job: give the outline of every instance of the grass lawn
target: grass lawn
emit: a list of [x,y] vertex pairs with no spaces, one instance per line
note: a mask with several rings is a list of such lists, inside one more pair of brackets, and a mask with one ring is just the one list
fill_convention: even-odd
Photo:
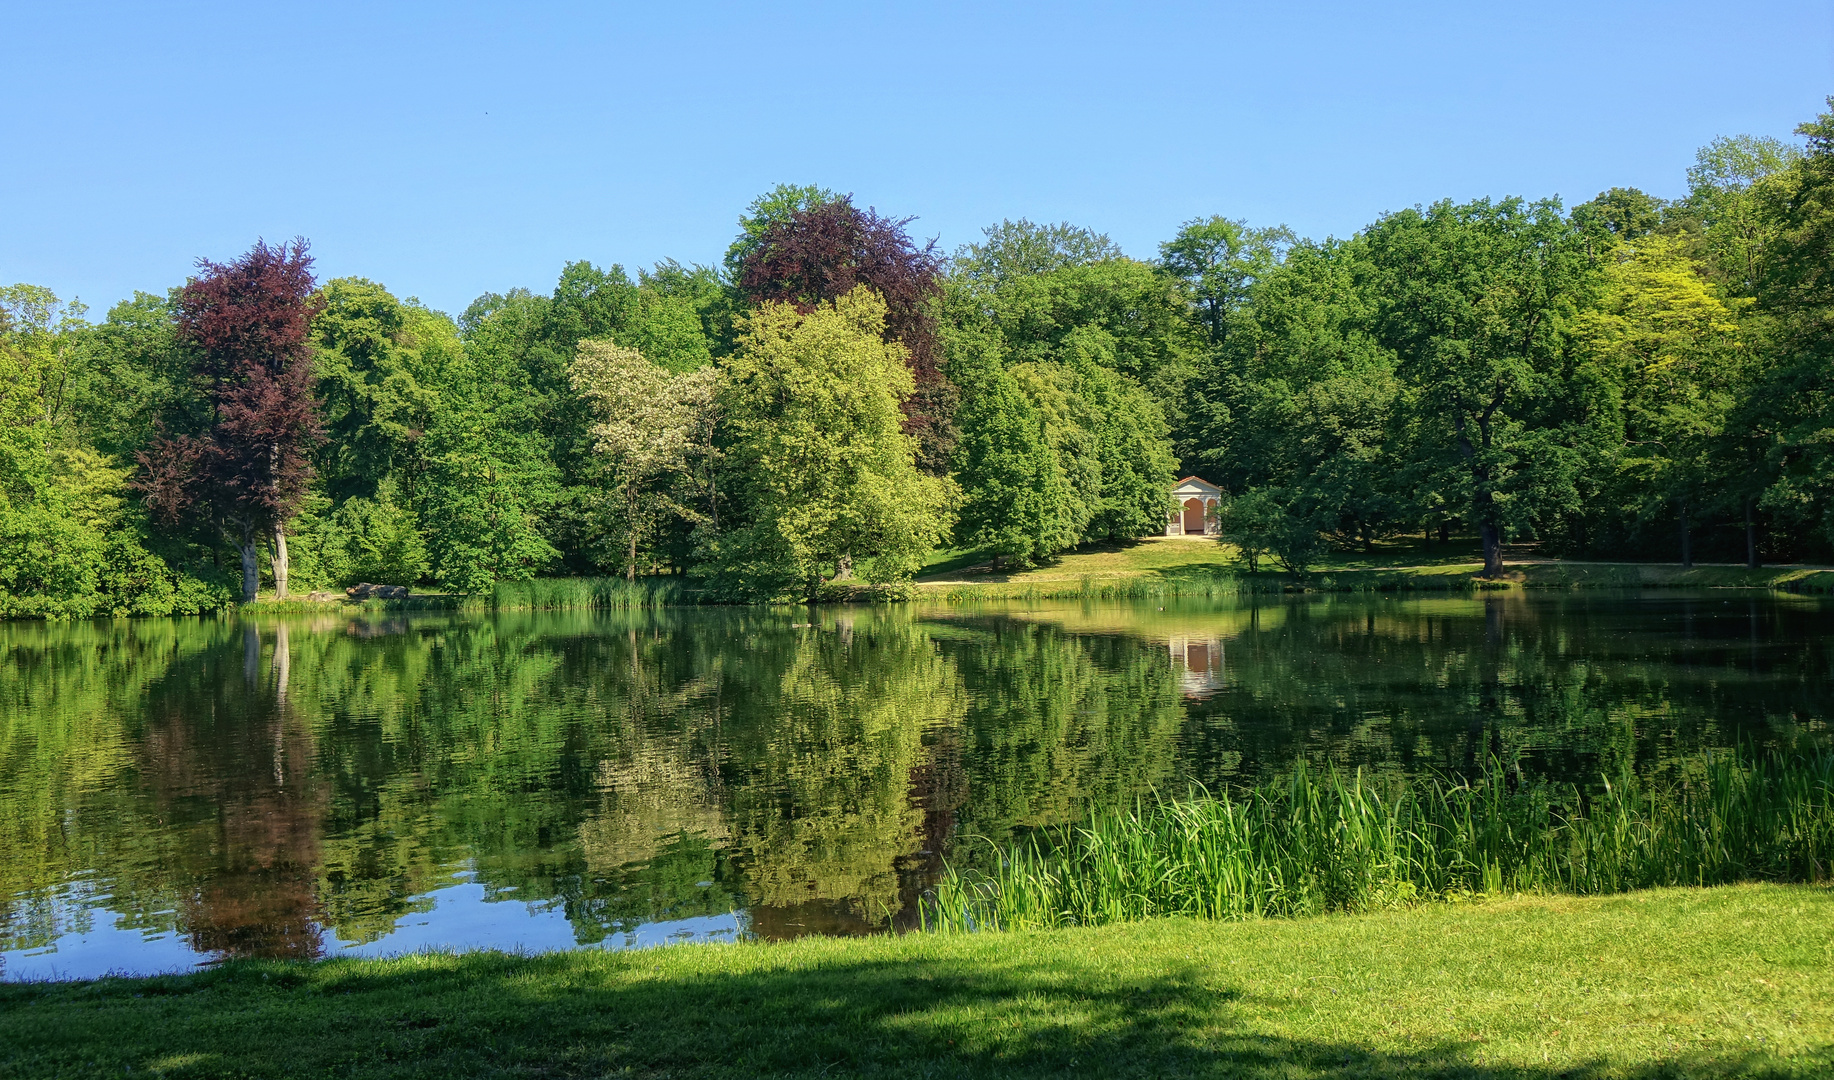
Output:
[[1360,916],[1240,923],[1173,920],[1050,932],[681,946],[631,953],[582,952],[526,958],[478,954],[300,965],[240,963],[195,976],[0,987],[0,1076],[632,1076],[653,1077],[846,1076],[1619,1077],[1826,1077],[1834,1074],[1834,892],[1819,887],[1743,886],[1591,898],[1520,899]]
[[[937,553],[916,580],[921,591],[932,598],[1051,597],[1143,586],[1173,592],[1204,593],[1206,586],[1251,584],[1258,589],[1277,591],[1291,580],[1269,559],[1252,579],[1237,560],[1235,547],[1210,538],[1152,537],[1129,543],[1092,545],[1069,552],[1047,565],[1020,571],[994,573],[984,553],[956,551]],[[1748,570],[1741,566],[1618,563],[1506,558],[1507,581],[1530,587],[1571,588],[1602,587],[1694,587],[1791,588],[1814,592],[1834,591],[1834,572],[1825,568],[1784,566]],[[1466,588],[1483,568],[1476,538],[1454,538],[1451,542],[1428,545],[1410,538],[1379,543],[1373,552],[1330,552],[1312,571],[1306,587],[1340,590],[1367,588]]]

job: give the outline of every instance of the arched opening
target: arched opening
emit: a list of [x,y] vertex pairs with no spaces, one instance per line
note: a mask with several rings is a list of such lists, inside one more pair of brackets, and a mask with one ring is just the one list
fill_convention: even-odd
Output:
[[1205,535],[1205,522],[1204,503],[1201,498],[1192,498],[1185,501],[1183,505],[1183,532],[1187,535]]

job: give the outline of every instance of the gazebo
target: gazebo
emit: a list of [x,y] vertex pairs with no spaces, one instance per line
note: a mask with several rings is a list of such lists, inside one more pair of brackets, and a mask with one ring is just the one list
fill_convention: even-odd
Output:
[[1170,513],[1165,536],[1203,536],[1218,535],[1216,512],[1220,505],[1222,489],[1196,476],[1187,476],[1174,487],[1173,496],[1180,507]]

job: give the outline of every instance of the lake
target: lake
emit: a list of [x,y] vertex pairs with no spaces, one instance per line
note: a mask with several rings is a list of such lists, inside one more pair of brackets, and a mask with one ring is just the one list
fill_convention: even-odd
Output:
[[1500,593],[1421,599],[1336,595],[1151,603],[1055,603],[795,609],[699,609],[405,616],[353,615],[0,625],[0,977],[24,980],[183,970],[228,957],[385,955],[425,949],[631,947],[670,941],[874,933],[916,925],[918,899],[944,862],[985,862],[998,843],[1085,819],[1092,808],[1225,787],[1307,760],[1382,773],[1472,772],[1494,756],[1581,785],[1623,769],[1657,773],[1715,749],[1823,743],[1834,708],[1834,603],[1726,590],[1710,594]]

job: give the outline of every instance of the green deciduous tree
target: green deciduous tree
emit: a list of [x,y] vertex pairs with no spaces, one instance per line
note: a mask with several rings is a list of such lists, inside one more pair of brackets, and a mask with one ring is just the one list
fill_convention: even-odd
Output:
[[1757,309],[1765,314],[1764,338],[1770,361],[1744,397],[1735,424],[1772,434],[1765,452],[1771,480],[1763,496],[1764,507],[1777,518],[1802,531],[1819,529],[1827,544],[1834,545],[1834,98],[1829,99],[1830,110],[1796,129],[1807,141],[1807,149],[1790,168],[1759,184],[1755,195],[1768,224],[1768,255],[1757,293]]
[[1081,539],[1076,499],[1051,440],[1047,418],[1000,361],[998,341],[983,333],[970,343],[967,333],[957,332],[950,344],[952,359],[950,375],[963,390],[952,473],[964,493],[955,531],[959,545],[991,553],[996,560],[1027,567],[1074,546]]
[[1611,456],[1617,479],[1595,504],[1594,512],[1646,521],[1675,514],[1682,562],[1692,564],[1692,524],[1705,513],[1724,508],[1724,462],[1718,459],[1742,364],[1735,313],[1677,238],[1645,234],[1615,245],[1606,256],[1605,284],[1596,304],[1576,317],[1573,329],[1583,362],[1609,391],[1608,420],[1620,428],[1622,449]]
[[402,303],[381,286],[362,278],[340,278],[327,283],[321,291],[322,307],[312,323],[316,373],[329,436],[321,456],[320,473],[330,494],[340,501],[354,496],[373,497],[381,484],[396,475],[412,483],[416,445],[440,408],[439,390],[463,348],[452,321],[413,302]]
[[804,314],[787,305],[767,304],[748,317],[738,351],[724,365],[718,402],[724,436],[728,526],[708,547],[708,565],[728,595],[813,598],[820,583],[856,566],[868,580],[893,580],[911,575],[950,525],[951,485],[916,470],[914,440],[903,432],[900,402],[913,388],[900,345],[883,341],[884,302],[862,287]]
[[1213,347],[1226,340],[1231,315],[1243,307],[1254,284],[1274,270],[1295,238],[1287,227],[1251,228],[1246,221],[1213,216],[1187,221],[1173,239],[1160,245],[1161,266],[1183,284]]
[[640,352],[605,341],[582,341],[572,368],[572,386],[593,406],[597,420],[590,429],[596,452],[605,457],[615,497],[618,527],[625,540],[624,566],[627,579],[635,579],[640,554],[665,521],[675,517],[691,520],[702,516],[680,499],[677,489],[695,461],[711,454],[716,370],[706,365],[677,374],[648,361]]
[[1484,549],[1484,574],[1502,574],[1501,542],[1509,525],[1526,526],[1573,508],[1574,453],[1548,403],[1559,397],[1572,317],[1590,299],[1595,271],[1579,234],[1569,226],[1557,203],[1508,199],[1456,205],[1449,202],[1390,215],[1369,229],[1368,240],[1379,287],[1378,340],[1398,355],[1400,376],[1416,387],[1427,451],[1455,457],[1460,467],[1462,513],[1477,525]]

